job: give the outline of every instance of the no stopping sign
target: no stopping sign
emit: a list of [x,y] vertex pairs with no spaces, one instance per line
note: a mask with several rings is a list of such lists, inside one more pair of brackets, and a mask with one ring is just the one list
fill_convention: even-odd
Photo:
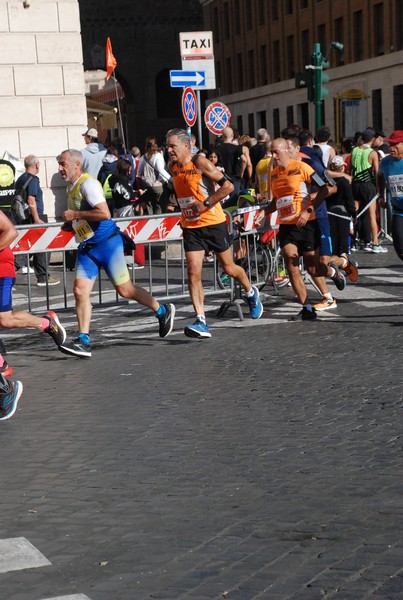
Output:
[[194,91],[191,87],[185,87],[182,96],[182,110],[184,118],[188,126],[191,127],[194,125],[197,119],[197,102],[196,95]]
[[217,135],[221,134],[224,128],[230,125],[230,121],[231,115],[229,108],[224,104],[220,102],[214,102],[208,106],[205,111],[204,118],[206,126],[210,132]]

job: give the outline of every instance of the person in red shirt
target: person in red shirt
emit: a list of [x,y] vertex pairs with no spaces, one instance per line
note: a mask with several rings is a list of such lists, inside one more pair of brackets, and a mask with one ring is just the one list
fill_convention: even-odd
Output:
[[[57,316],[53,311],[49,311],[42,317],[36,316],[24,311],[13,311],[12,304],[12,288],[15,282],[16,276],[14,264],[14,256],[10,248],[10,244],[18,237],[18,232],[14,226],[4,213],[0,211],[0,327],[7,328],[19,328],[34,327],[49,334],[53,339],[58,347],[63,344],[66,338],[66,333]],[[0,353],[0,374],[6,377],[12,374],[12,370]]]

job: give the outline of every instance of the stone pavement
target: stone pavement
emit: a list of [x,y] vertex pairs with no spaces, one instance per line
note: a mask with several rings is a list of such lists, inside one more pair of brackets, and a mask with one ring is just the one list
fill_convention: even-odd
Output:
[[[316,323],[291,323],[286,319],[299,310],[288,288],[277,298],[269,294],[262,320],[240,322],[232,310],[220,321],[210,317],[213,338],[201,341],[185,338],[182,327],[192,319],[189,303],[179,303],[174,335],[163,341],[158,338],[156,320],[131,306],[94,310],[93,359],[81,360],[65,356],[53,348],[51,340],[35,332],[7,332],[4,336],[16,377],[24,381],[24,393],[14,418],[0,424],[2,458],[1,481],[2,517],[0,527],[0,600],[219,600],[351,599],[396,600],[403,598],[402,409],[403,266],[391,248],[387,255],[356,255],[361,267],[359,282],[336,294],[339,309],[322,314]],[[74,315],[65,312],[61,318],[72,331]],[[221,302],[208,300],[211,315]]]

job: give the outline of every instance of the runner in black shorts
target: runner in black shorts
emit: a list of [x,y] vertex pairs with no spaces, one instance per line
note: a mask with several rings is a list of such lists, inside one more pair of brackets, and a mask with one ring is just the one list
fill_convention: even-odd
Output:
[[184,332],[188,337],[203,338],[211,338],[204,312],[204,291],[202,279],[203,260],[206,252],[214,251],[221,266],[226,274],[236,279],[245,292],[245,296],[248,303],[251,318],[256,319],[261,317],[263,309],[257,288],[251,285],[244,269],[234,262],[225,216],[220,202],[233,191],[233,184],[207,159],[199,155],[192,156],[190,149],[190,140],[186,130],[174,129],[167,133],[167,148],[171,159],[170,170],[175,191],[182,214],[180,223],[183,230],[183,234],[189,282],[189,290],[196,316],[195,324],[185,326]]
[[231,244],[228,229],[225,222],[219,224],[196,228],[183,228],[183,235],[185,252],[203,250],[206,252],[213,251],[219,253],[224,252],[230,248]]
[[281,248],[287,244],[293,244],[297,246],[301,256],[303,252],[309,252],[317,250],[320,246],[321,238],[321,234],[319,226],[316,220],[314,221],[308,221],[304,227],[298,227],[295,225],[283,225],[280,229],[279,234],[280,246]]

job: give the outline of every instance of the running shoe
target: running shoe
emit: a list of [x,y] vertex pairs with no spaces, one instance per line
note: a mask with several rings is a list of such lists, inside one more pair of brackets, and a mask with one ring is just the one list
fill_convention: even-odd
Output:
[[77,336],[78,337],[74,338],[70,344],[69,343],[59,346],[60,351],[66,354],[84,358],[91,358],[91,348],[90,344],[85,342]]
[[346,279],[339,269],[339,268],[335,262],[331,261],[330,261],[328,266],[333,268],[335,271],[334,275],[329,277],[331,278],[338,290],[342,291],[345,288],[346,284]]
[[184,328],[184,332],[187,337],[198,338],[209,338],[212,336],[209,332],[207,324],[199,319],[197,319],[193,325],[189,325]]
[[9,389],[9,391],[4,394],[1,399],[0,408],[0,420],[7,420],[13,416],[17,408],[18,402],[23,390],[23,386],[22,382],[18,381],[7,381]]
[[364,245],[362,249],[365,251],[370,253],[373,252],[372,244],[370,243],[368,243]]
[[159,335],[162,339],[167,336],[171,333],[173,327],[175,314],[175,306],[172,304],[164,304],[166,311],[161,317],[158,317],[159,323]]
[[317,311],[321,311],[328,310],[333,308],[337,308],[337,304],[336,300],[332,298],[330,299],[323,297],[323,299],[318,303],[314,305],[314,309]]
[[66,338],[66,332],[64,328],[61,324],[56,313],[53,311],[49,311],[42,317],[49,319],[50,323],[49,327],[43,331],[47,333],[52,337],[58,347],[60,347],[65,342]]
[[0,374],[4,376],[5,377],[11,376],[13,372],[13,368],[12,367],[8,365],[8,363],[4,360],[2,367],[0,367]]
[[260,300],[259,291],[256,286],[251,286],[254,293],[253,297],[246,297],[246,300],[249,306],[250,313],[251,319],[258,319],[262,316],[263,310],[263,306]]
[[347,265],[343,268],[342,268],[346,275],[350,282],[357,282],[359,276],[358,274],[358,270],[356,262],[351,260],[346,253],[344,253],[340,256],[346,260],[347,260]]
[[379,245],[373,244],[371,244],[371,248],[373,253],[387,253],[388,251],[389,250],[385,247],[378,244]]
[[296,315],[290,318],[290,321],[311,321],[316,320],[317,316],[314,306],[310,312],[306,307],[303,307],[301,311]]

